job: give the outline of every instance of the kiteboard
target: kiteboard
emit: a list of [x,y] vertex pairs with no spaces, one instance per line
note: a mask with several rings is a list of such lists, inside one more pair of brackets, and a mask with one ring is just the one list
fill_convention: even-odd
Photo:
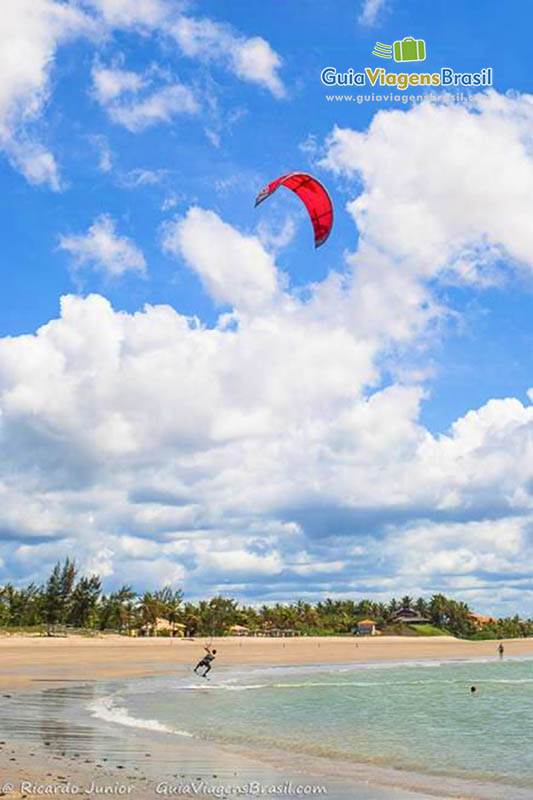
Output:
[[195,671],[193,667],[189,667],[188,669],[195,677],[200,678],[206,681],[208,681],[211,679],[207,676],[205,676]]

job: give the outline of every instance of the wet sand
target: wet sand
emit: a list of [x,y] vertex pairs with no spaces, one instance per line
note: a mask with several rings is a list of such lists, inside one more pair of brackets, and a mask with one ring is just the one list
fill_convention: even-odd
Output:
[[[203,654],[205,639],[131,638],[111,635],[92,639],[74,636],[63,638],[8,636],[0,637],[0,690],[36,688],[40,685],[76,681],[89,681],[117,677],[128,677],[159,674],[172,671],[178,665],[194,665]],[[213,639],[212,645],[218,651],[216,666],[256,665],[325,664],[390,661],[497,657],[497,641],[464,641],[449,637],[308,637],[286,638],[225,637]],[[506,656],[533,656],[533,638],[504,641]]]
[[[97,769],[94,762],[85,763],[71,757],[45,753],[39,745],[23,743],[11,740],[0,746],[0,797],[11,798],[19,798],[43,796],[98,796],[98,787],[112,787],[116,796],[126,796],[134,800],[146,800],[147,790],[137,775],[128,773],[119,779],[115,770],[105,769],[101,764]],[[113,793],[107,791],[108,796]]]

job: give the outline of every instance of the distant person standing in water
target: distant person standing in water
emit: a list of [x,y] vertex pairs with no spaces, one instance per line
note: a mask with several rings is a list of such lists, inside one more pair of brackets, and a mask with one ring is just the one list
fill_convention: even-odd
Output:
[[503,659],[504,653],[504,648],[503,643],[500,642],[499,646],[498,647],[499,658],[502,659]]
[[201,667],[206,667],[202,677],[206,678],[207,674],[211,669],[212,662],[214,661],[216,654],[216,649],[211,650],[211,646],[205,646],[206,655],[200,660],[194,669],[194,672],[198,675],[197,670]]

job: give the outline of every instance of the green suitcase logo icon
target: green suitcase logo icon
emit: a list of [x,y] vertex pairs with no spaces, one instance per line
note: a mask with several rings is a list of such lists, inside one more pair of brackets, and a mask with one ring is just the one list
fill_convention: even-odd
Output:
[[396,62],[417,61],[424,61],[426,57],[426,48],[425,41],[421,39],[417,40],[411,37],[406,37],[402,40],[395,41],[393,47],[394,59]]

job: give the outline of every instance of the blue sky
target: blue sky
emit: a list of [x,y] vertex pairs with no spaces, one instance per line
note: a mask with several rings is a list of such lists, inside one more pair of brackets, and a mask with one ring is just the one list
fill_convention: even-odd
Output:
[[[56,248],[59,233],[83,231],[102,209],[121,221],[123,231],[133,236],[151,263],[150,278],[107,284],[90,272],[83,277],[83,292],[104,291],[116,307],[132,311],[147,303],[169,302],[181,311],[214,321],[214,309],[194,277],[161,252],[157,240],[158,225],[169,215],[160,209],[165,197],[175,193],[179,198],[174,209],[184,211],[192,200],[219,210],[227,221],[252,232],[258,221],[250,203],[258,186],[292,168],[313,169],[324,179],[326,175],[300,146],[312,135],[320,144],[335,125],[365,129],[379,105],[356,105],[324,102],[325,90],[317,76],[324,66],[333,65],[340,70],[384,64],[369,55],[377,38],[390,43],[407,31],[428,42],[428,56],[423,68],[432,71],[450,63],[458,71],[477,71],[486,64],[493,65],[497,90],[528,90],[531,60],[523,56],[529,49],[527,10],[520,2],[505,7],[496,2],[464,4],[434,3],[430,15],[424,3],[384,4],[372,26],[357,24],[359,10],[353,2],[339,2],[326,12],[319,3],[299,2],[278,7],[274,19],[268,4],[230,4],[221,17],[218,3],[199,5],[195,12],[232,25],[238,30],[263,36],[284,59],[282,72],[291,100],[277,100],[267,90],[247,85],[227,75],[223,68],[203,68],[194,60],[183,59],[172,47],[158,48],[155,36],[139,36],[137,31],[118,31],[95,52],[94,44],[76,40],[59,51],[51,78],[53,89],[42,125],[43,137],[60,159],[66,187],[60,194],[31,186],[4,161],[1,166],[2,194],[1,232],[5,256],[0,321],[3,336],[29,332],[56,315],[59,295],[74,290],[68,257]],[[423,413],[432,431],[444,430],[459,413],[480,403],[479,379],[490,396],[524,393],[530,340],[525,318],[523,331],[510,332],[507,321],[522,316],[524,309],[524,285],[514,285],[493,296],[467,292],[458,300],[483,336],[453,337],[439,344],[435,356],[439,376]],[[140,136],[113,124],[91,96],[91,68],[96,56],[104,64],[119,54],[128,70],[143,70],[156,60],[186,81],[200,80],[217,87],[221,119],[243,114],[222,136],[219,147],[213,147],[196,118],[150,127]],[[280,260],[295,285],[323,278],[355,241],[356,232],[344,208],[347,197],[346,187],[328,179],[336,210],[336,231],[326,250],[311,255],[306,247],[308,230],[302,214],[298,215],[299,230]],[[485,347],[479,348],[480,338],[502,351],[512,346],[514,358],[499,359],[497,381],[490,380],[491,364],[484,363]],[[135,169],[162,173],[158,183],[133,190],[122,183]],[[117,165],[107,174],[98,170],[98,144],[90,137],[105,137]],[[293,198],[276,198],[279,209],[297,214]],[[464,384],[458,398],[457,382]]]
[[[6,56],[0,98],[0,234],[4,247],[0,307],[0,430],[6,455],[0,476],[5,494],[0,579],[39,580],[56,557],[78,548],[83,569],[102,571],[110,587],[136,569],[141,584],[177,580],[200,596],[222,586],[242,597],[265,598],[343,594],[447,591],[487,610],[532,609],[529,546],[531,403],[531,242],[526,211],[532,188],[529,10],[523,3],[319,2],[266,3],[182,3],[175,0],[87,0],[80,3],[33,0],[31,25],[24,27],[22,10],[9,12],[0,35],[27,54],[23,67]],[[330,102],[320,81],[322,68],[400,67],[370,55],[376,41],[390,43],[409,35],[426,40],[427,60],[412,71],[494,69],[494,88],[462,103]],[[314,252],[309,222],[295,197],[283,190],[255,211],[253,198],[264,183],[294,168],[313,172],[327,185],[335,205],[335,230],[325,246]],[[401,554],[413,535],[421,538],[422,570]]]

